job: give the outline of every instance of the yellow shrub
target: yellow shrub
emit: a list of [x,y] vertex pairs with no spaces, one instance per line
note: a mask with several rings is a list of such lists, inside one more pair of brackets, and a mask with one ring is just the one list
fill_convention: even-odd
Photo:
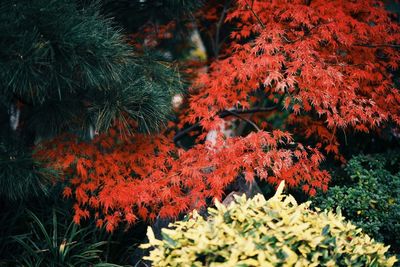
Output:
[[216,209],[209,209],[210,216],[208,220],[204,220],[196,211],[192,213],[191,219],[180,221],[170,225],[172,229],[162,229],[163,240],[156,240],[150,227],[148,231],[149,243],[142,245],[142,248],[155,247],[146,259],[151,261],[154,266],[319,266],[392,266],[396,261],[395,257],[385,257],[388,247],[376,242],[367,235],[350,223],[345,221],[341,214],[335,214],[331,212],[317,213],[308,209],[309,203],[298,205],[293,197],[282,195],[283,182],[274,197],[267,201],[262,195],[258,195],[251,199],[239,197],[227,207],[216,202]]

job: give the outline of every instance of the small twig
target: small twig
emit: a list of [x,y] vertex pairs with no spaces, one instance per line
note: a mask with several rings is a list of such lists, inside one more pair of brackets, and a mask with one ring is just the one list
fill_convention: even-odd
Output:
[[239,115],[239,114],[236,113],[230,110],[225,110],[229,113],[233,116],[234,116],[240,119],[245,121],[253,126],[258,132],[262,130],[252,121],[251,120]]
[[[277,104],[269,107],[261,107],[244,110],[233,110],[231,109],[230,111],[234,112],[237,114],[249,114],[261,112],[266,112],[274,110],[278,108],[282,102],[285,96],[285,94],[283,94],[280,98]],[[228,114],[227,110],[223,110],[219,113],[219,117],[222,118],[229,116],[229,112]]]
[[[219,118],[224,118],[230,116],[234,113],[237,115],[244,114],[251,114],[261,112],[267,112],[272,111],[278,108],[282,102],[284,98],[285,94],[283,94],[280,98],[278,103],[275,105],[268,107],[264,107],[256,108],[245,110],[235,110],[237,109],[231,110],[223,110],[218,113]],[[173,140],[176,145],[178,145],[178,141],[188,134],[190,132],[195,130],[196,129],[201,127],[200,123],[198,122],[185,129],[180,131],[174,136]],[[245,120],[244,118],[241,119]]]
[[336,132],[337,126],[335,125],[332,135],[329,141],[329,144],[331,144],[335,136]]
[[328,24],[332,22],[328,22],[326,23],[319,24],[309,29],[307,33],[304,34],[304,35],[297,38],[293,40],[289,40],[286,36],[282,36],[283,39],[288,43],[294,43],[310,35],[312,31],[320,27]]
[[196,122],[198,123],[196,123],[185,129],[180,131],[174,136],[173,140],[176,145],[177,143],[177,142],[190,132],[196,130],[194,129],[199,128],[201,127],[200,123]]
[[247,6],[252,13],[255,17],[259,23],[263,30],[264,29],[266,28],[263,22],[262,22],[260,18],[255,12],[252,7],[248,4],[247,0],[245,0]]
[[225,2],[219,20],[216,25],[216,32],[214,48],[214,53],[216,58],[218,57],[220,46],[219,41],[220,43],[220,33],[223,22],[228,9],[231,4],[233,0],[228,0],[226,1]]
[[347,137],[346,133],[344,129],[342,129],[344,136],[345,140],[345,144],[347,147],[348,144]]
[[277,109],[279,105],[278,104],[270,107],[265,107],[255,108],[244,110],[224,110],[219,113],[219,117],[222,118],[231,115],[230,112],[233,112],[237,114],[249,114],[261,112],[266,112],[271,111]]
[[[254,108],[250,110],[246,110],[246,115],[245,117],[250,120],[252,120],[252,118],[255,113],[256,112],[249,112],[251,111],[262,110],[267,111],[271,111],[279,107],[284,97],[284,94],[280,99],[276,105],[269,107],[265,108],[259,107],[254,107]],[[238,136],[241,136],[246,126],[246,121],[241,121],[238,126],[235,130],[235,134]],[[238,110],[240,111],[237,112],[235,112],[240,114],[242,111]]]
[[386,47],[396,48],[400,48],[400,44],[352,44],[355,46],[367,47],[371,48]]
[[322,63],[329,66],[333,66],[348,67],[361,67],[367,65],[365,64],[355,64],[339,63],[334,63],[324,62]]

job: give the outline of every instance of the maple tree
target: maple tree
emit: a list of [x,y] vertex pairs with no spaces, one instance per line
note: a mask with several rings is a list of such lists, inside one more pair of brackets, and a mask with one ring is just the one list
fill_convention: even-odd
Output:
[[[199,14],[199,19],[215,26],[208,28],[213,41],[213,56],[209,58],[206,71],[195,73],[185,106],[179,112],[179,126],[192,125],[176,133],[173,126],[164,133],[149,136],[138,133],[123,139],[117,129],[99,135],[91,142],[81,142],[69,136],[62,136],[42,145],[36,155],[64,173],[67,185],[63,196],[76,198],[74,222],[79,223],[82,218],[95,217],[99,226],[105,223],[107,230],[112,231],[121,222],[134,223],[139,220],[153,220],[157,217],[175,217],[183,212],[206,205],[208,199],[223,197],[224,189],[242,173],[249,183],[257,177],[276,185],[282,179],[291,187],[298,187],[311,196],[319,189],[326,190],[330,177],[328,172],[318,168],[326,153],[330,153],[340,160],[344,160],[339,151],[338,131],[375,131],[384,124],[390,123],[394,127],[400,127],[400,91],[394,86],[393,71],[397,70],[400,59],[399,46],[400,28],[385,9],[381,1],[348,1],[296,0],[288,1],[244,0],[210,1]],[[238,119],[253,127],[252,133],[231,137],[223,134],[222,127],[232,127]],[[201,131],[193,148],[185,150],[176,145],[181,137],[200,127]],[[272,128],[268,121],[271,114],[287,112],[284,123],[291,133]],[[293,134],[315,139],[314,147],[294,143]],[[229,38],[222,38],[220,30],[223,24],[229,29]],[[203,141],[210,132],[217,132],[214,141]],[[150,41],[152,47],[157,46],[157,36]],[[138,46],[146,46],[146,38]],[[167,24],[166,31],[174,24]]]

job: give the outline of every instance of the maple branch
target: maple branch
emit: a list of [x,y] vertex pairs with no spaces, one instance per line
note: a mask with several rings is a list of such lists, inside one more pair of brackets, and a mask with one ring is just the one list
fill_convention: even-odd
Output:
[[328,59],[327,61],[321,60],[322,64],[330,66],[334,66],[347,67],[361,67],[367,65],[364,63],[354,64],[350,64],[343,62],[332,63],[328,62]]
[[279,105],[278,104],[270,107],[265,107],[255,108],[244,110],[234,110],[236,109],[230,110],[224,110],[219,113],[219,117],[222,118],[224,118],[232,114],[229,113],[232,112],[233,112],[237,114],[249,114],[261,112],[266,112],[271,111],[277,109]]
[[222,12],[218,22],[217,21],[216,29],[215,44],[213,45],[214,47],[214,51],[215,57],[218,57],[220,46],[219,42],[220,36],[220,31],[226,14],[229,6],[230,6],[233,0],[227,0],[229,1],[225,1]]
[[[230,110],[223,110],[218,113],[219,118],[224,118],[232,115],[237,117],[241,114],[251,114],[261,112],[267,112],[272,111],[278,108],[282,102],[284,98],[285,94],[283,94],[280,98],[277,104],[269,107],[265,107],[255,108],[244,110],[238,110],[234,109]],[[198,128],[202,128],[199,122],[197,122],[189,127],[180,131],[174,136],[173,141],[177,146],[181,146],[177,142],[189,133],[189,132],[193,131]],[[251,121],[241,116],[240,119],[241,119],[248,122],[253,125],[258,130],[258,126],[254,125],[255,124]]]
[[195,130],[197,128],[201,128],[201,126],[199,122],[197,122],[189,127],[180,131],[174,136],[173,141],[176,145],[180,146],[177,142],[190,132]]
[[219,117],[222,118],[229,116],[229,111],[233,112],[237,114],[251,114],[261,112],[268,112],[277,109],[281,104],[285,96],[285,94],[282,94],[282,95],[279,99],[278,103],[272,106],[268,107],[261,107],[244,110],[238,110],[234,109],[228,110],[223,110],[219,113]]
[[400,44],[354,44],[354,46],[369,47],[369,48],[386,47],[396,48],[400,48]]
[[252,7],[248,4],[247,0],[245,0],[245,2],[247,6],[252,13],[255,17],[261,26],[263,30],[264,29],[266,28],[264,23],[262,22],[260,18],[255,12]]
[[251,120],[239,115],[239,114],[236,113],[230,110],[226,110],[229,114],[238,118],[245,121],[253,126],[258,132],[262,130],[252,121]]
[[328,22],[326,23],[322,23],[315,26],[314,26],[307,31],[304,35],[297,38],[293,40],[289,40],[287,37],[282,35],[282,38],[288,43],[294,43],[310,35],[312,31],[320,27],[328,24],[332,22]]

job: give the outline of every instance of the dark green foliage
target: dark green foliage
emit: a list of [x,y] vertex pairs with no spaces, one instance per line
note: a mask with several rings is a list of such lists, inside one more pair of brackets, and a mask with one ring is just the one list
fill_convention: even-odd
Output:
[[[34,132],[40,134],[46,123],[45,131],[55,135],[63,130],[80,129],[88,125],[88,121],[81,118],[88,118],[98,130],[103,130],[111,125],[114,120],[125,121],[124,115],[138,119],[139,123],[146,124],[142,129],[151,130],[157,127],[159,122],[164,121],[170,106],[165,104],[180,86],[173,69],[147,58],[137,56],[111,21],[102,17],[97,6],[91,5],[81,9],[72,1],[64,0],[42,1],[12,1],[2,5],[0,12],[1,35],[0,40],[0,88],[6,107],[16,99],[25,104],[26,121],[30,121]],[[155,67],[161,76],[168,76],[168,90],[163,79],[148,76],[147,69]],[[115,100],[119,104],[115,106],[103,100],[116,93]],[[46,116],[41,125],[34,123],[41,120],[42,116]],[[151,106],[151,110],[142,107]]]
[[[97,266],[101,261],[101,254],[106,242],[102,241],[90,243],[91,236],[96,232],[96,228],[90,225],[85,227],[80,227],[72,222],[59,219],[60,212],[63,216],[62,211],[53,210],[51,220],[45,221],[41,221],[34,213],[27,211],[27,217],[31,222],[30,232],[23,235],[13,236],[13,238],[24,250],[23,254],[16,257],[16,261],[22,266],[90,266],[88,265]],[[118,266],[116,265],[102,263],[102,266]]]
[[135,254],[135,249],[144,237],[146,226],[139,223],[135,228],[127,229],[121,229],[109,234],[104,228],[97,228],[93,220],[85,220],[78,226],[72,222],[72,201],[60,199],[61,186],[50,188],[49,197],[38,197],[35,202],[23,203],[9,202],[0,203],[0,249],[0,266],[103,266],[134,266],[139,260],[141,255]]
[[345,169],[347,182],[343,185],[330,187],[326,194],[320,194],[312,200],[315,206],[322,209],[335,209],[339,207],[346,218],[352,221],[376,239],[392,246],[392,249],[398,253],[400,252],[400,241],[398,238],[400,235],[400,151],[392,151],[384,154],[359,155],[352,158],[348,163]]
[[[193,13],[201,7],[205,1],[201,0],[101,0],[102,6],[102,11],[107,17],[111,17],[123,27],[124,32],[131,33],[143,33],[145,28],[148,27],[151,29],[150,37],[161,29],[166,25],[173,21],[174,27],[170,30],[173,35],[173,38],[158,40],[157,50],[162,51],[171,59],[183,59],[188,56],[191,48],[190,36],[193,29],[194,18]],[[147,36],[135,36],[140,39]],[[145,40],[140,40],[139,43],[143,42]],[[85,0],[90,2],[91,0]]]
[[119,81],[122,77],[122,72],[129,59],[130,49],[122,42],[122,37],[112,26],[110,22],[103,19],[99,16],[94,8],[79,11],[72,1],[12,1],[2,6],[1,15],[2,26],[1,51],[2,62],[1,67],[1,87],[4,94],[16,94],[30,104],[45,102],[49,99],[61,99],[72,93],[84,93],[88,90],[105,90],[114,80]]
[[200,0],[126,0],[102,0],[103,8],[104,12],[110,15],[123,26],[128,32],[136,32],[141,27],[147,23],[163,23],[168,22],[173,19],[178,20],[190,19],[192,13],[202,5],[206,1]]
[[[44,168],[41,163],[36,161],[32,158],[31,151],[27,150],[25,146],[21,145],[17,137],[12,135],[8,128],[0,130],[3,136],[8,136],[8,139],[0,139],[0,195],[14,201],[20,199],[22,195],[26,198],[35,197],[47,194],[47,186],[51,177],[57,176],[57,174],[48,169]],[[5,131],[9,131],[9,135],[5,135]]]

